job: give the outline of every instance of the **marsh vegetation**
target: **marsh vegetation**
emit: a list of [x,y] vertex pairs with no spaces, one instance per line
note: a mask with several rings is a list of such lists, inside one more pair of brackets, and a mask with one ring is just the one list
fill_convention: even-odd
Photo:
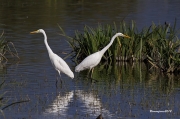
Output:
[[16,49],[13,43],[12,42],[7,40],[4,34],[4,31],[3,31],[0,36],[0,60],[1,64],[3,61],[7,62],[8,60],[8,59],[12,58],[10,59],[14,58],[18,58],[19,60],[19,57]]
[[72,49],[72,53],[69,55],[73,55],[75,61],[80,61],[89,55],[100,50],[107,45],[114,34],[118,32],[122,32],[122,33],[130,36],[130,39],[124,38],[115,38],[117,39],[104,55],[102,59],[103,61],[114,62],[145,62],[149,64],[153,67],[157,68],[164,72],[180,72],[180,54],[179,50],[180,42],[178,36],[178,30],[176,30],[176,20],[173,25],[166,23],[157,25],[154,23],[150,26],[139,31],[137,27],[135,22],[133,21],[129,24],[123,21],[118,25],[115,23],[112,25],[106,24],[108,25],[103,25],[99,24],[96,29],[86,25],[85,24],[83,32],[75,31],[75,36],[71,37],[66,34],[60,26],[59,27],[62,33],[60,34],[66,37],[68,42]]

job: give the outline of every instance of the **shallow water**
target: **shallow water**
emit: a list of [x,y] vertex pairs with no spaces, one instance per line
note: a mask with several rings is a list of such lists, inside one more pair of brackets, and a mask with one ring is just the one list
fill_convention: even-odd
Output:
[[[173,24],[176,17],[177,20],[177,28],[180,28],[179,20],[180,16],[179,9],[179,0],[171,0],[162,1],[158,0],[134,1],[129,1],[123,0],[119,1],[113,0],[110,2],[107,0],[94,1],[72,0],[56,0],[52,1],[46,0],[27,0],[23,1],[17,0],[2,0],[0,3],[0,34],[4,29],[6,39],[13,42],[18,52],[20,59],[10,60],[5,67],[0,67],[0,72],[1,82],[6,81],[0,89],[1,94],[5,93],[3,97],[5,101],[3,107],[14,102],[21,101],[28,101],[12,105],[4,109],[3,111],[7,119],[28,118],[46,119],[53,118],[63,118],[76,119],[84,118],[95,119],[100,113],[105,118],[180,118],[179,87],[180,87],[179,76],[169,75],[164,75],[154,69],[148,70],[144,64],[115,64],[111,66],[103,64],[96,67],[93,76],[93,80],[87,78],[87,70],[80,73],[75,73],[74,81],[62,73],[63,83],[58,82],[58,88],[55,87],[55,82],[58,75],[51,64],[44,43],[42,34],[31,34],[29,32],[42,28],[46,31],[48,38],[48,42],[53,51],[62,57],[66,57],[66,53],[70,53],[71,49],[63,37],[59,35],[60,31],[57,24],[63,28],[67,34],[73,36],[75,30],[82,31],[85,24],[95,28],[98,23],[105,24],[111,24],[124,20],[128,22],[135,20],[139,29],[150,26],[152,22],[159,23],[167,22]],[[76,64],[70,58],[65,59],[73,71]],[[152,111],[163,111],[158,113]]]

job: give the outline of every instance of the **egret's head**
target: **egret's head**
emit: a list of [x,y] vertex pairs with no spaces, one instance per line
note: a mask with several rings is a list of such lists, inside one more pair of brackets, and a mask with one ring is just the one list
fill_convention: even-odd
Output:
[[42,29],[41,29],[34,31],[30,32],[31,34],[36,33],[43,33],[45,31]]
[[127,35],[125,35],[121,33],[116,33],[117,36],[121,36],[127,38],[131,38]]

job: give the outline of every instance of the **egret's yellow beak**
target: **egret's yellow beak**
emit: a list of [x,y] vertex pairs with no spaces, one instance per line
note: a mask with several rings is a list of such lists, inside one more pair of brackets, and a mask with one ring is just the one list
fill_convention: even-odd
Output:
[[127,36],[129,35],[125,35],[122,37],[130,38],[132,37]]
[[30,32],[31,34],[36,33],[40,33],[37,31],[39,30]]

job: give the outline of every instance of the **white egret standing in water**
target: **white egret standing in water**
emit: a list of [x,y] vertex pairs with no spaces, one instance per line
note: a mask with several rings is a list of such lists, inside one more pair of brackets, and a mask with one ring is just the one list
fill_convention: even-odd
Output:
[[[44,42],[48,52],[49,56],[50,59],[52,64],[54,67],[57,72],[58,70],[58,72],[61,78],[60,72],[62,72],[73,79],[74,78],[74,74],[73,73],[65,61],[60,57],[56,54],[54,53],[53,52],[48,44],[47,39],[47,37],[45,31],[43,29],[39,29],[39,30],[31,32],[29,33],[42,33],[44,36]],[[57,87],[57,83],[58,79],[57,77],[56,83],[56,87]]]
[[111,39],[110,43],[100,51],[94,53],[85,58],[80,64],[75,67],[75,72],[79,72],[83,70],[88,69],[92,70],[92,71],[91,75],[93,72],[93,68],[98,65],[101,60],[101,59],[103,55],[112,44],[113,43],[115,38],[119,36],[123,37],[130,38],[130,37],[121,33],[116,33]]

